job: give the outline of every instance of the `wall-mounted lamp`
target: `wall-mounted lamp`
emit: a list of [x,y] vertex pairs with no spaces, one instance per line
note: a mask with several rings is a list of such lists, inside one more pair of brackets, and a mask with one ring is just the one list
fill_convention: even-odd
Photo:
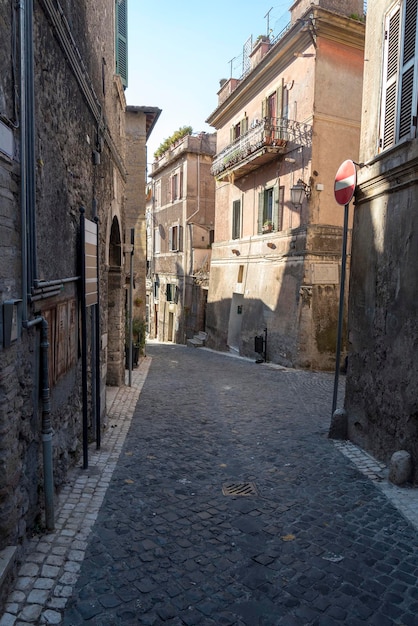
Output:
[[232,249],[232,253],[238,256],[240,255],[240,251],[237,249]]
[[311,187],[305,183],[302,179],[299,179],[296,184],[294,184],[290,191],[291,193],[291,201],[294,206],[301,206],[303,201],[304,196],[309,199],[311,194]]

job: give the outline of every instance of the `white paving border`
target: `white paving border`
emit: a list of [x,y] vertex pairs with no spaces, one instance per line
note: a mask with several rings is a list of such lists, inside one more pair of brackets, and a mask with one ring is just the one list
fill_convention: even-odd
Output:
[[87,540],[96,519],[124,443],[139,396],[147,376],[152,359],[148,357],[141,361],[140,367],[132,371],[132,387],[124,386],[119,388],[107,413],[109,426],[103,436],[100,450],[96,450],[95,446],[89,447],[89,469],[74,468],[69,474],[67,483],[62,489],[57,501],[55,531],[33,538],[27,547],[25,563],[19,569],[13,590],[7,600],[4,613],[0,620],[0,626],[31,626],[35,624],[62,624],[63,612],[77,580],[87,547]]

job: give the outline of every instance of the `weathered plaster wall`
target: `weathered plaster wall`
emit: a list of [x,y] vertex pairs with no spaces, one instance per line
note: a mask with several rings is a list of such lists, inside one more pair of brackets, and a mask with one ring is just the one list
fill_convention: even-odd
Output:
[[408,148],[400,146],[365,171],[360,182],[360,199],[355,211],[349,314],[349,362],[346,393],[346,405],[349,421],[349,438],[386,462],[395,450],[406,449],[412,454],[415,470],[415,480],[418,480],[418,400],[416,392],[416,378],[418,370],[418,338],[416,262],[418,251],[418,221],[416,209],[418,194],[418,148],[415,141]]

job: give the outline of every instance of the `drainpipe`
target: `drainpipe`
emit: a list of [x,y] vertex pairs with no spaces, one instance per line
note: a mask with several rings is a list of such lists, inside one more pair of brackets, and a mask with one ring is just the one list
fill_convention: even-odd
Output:
[[29,286],[36,277],[35,200],[34,113],[33,58],[33,37],[32,32],[33,10],[33,0],[20,0],[19,4],[20,18],[19,28],[20,40],[20,107],[21,193],[21,244],[22,266],[22,326],[28,329],[40,324],[41,328],[42,386],[42,436],[45,502],[45,521],[47,530],[54,530],[54,502],[52,442],[52,429],[50,415],[49,369],[48,354],[48,325],[46,320],[40,316],[28,322],[28,298]]
[[27,206],[29,246],[29,260],[28,273],[29,285],[32,286],[37,277],[36,214],[36,178],[35,155],[35,108],[34,85],[34,63],[33,40],[33,0],[26,0],[26,21],[25,25],[26,39],[26,64],[27,70],[25,90],[26,88],[26,113],[27,117],[26,130],[26,135],[22,137],[27,143],[27,160],[26,164],[27,170]]
[[27,159],[26,138],[27,128],[26,93],[26,76],[27,72],[26,63],[26,31],[25,26],[26,20],[24,0],[20,0],[19,6],[20,14],[19,26],[20,44],[20,130],[21,172],[21,243],[22,265],[22,316],[23,320],[27,320],[28,271],[27,273],[28,262],[27,259],[28,254],[27,249]]
[[54,530],[54,494],[52,441],[53,431],[50,416],[51,409],[50,402],[49,377],[49,366],[48,351],[49,347],[48,334],[48,324],[45,318],[40,316],[33,320],[24,322],[24,326],[28,329],[40,324],[41,326],[41,361],[42,365],[41,369],[42,385],[42,422],[41,426],[43,457],[44,481],[45,507],[45,521],[47,530],[51,531]]

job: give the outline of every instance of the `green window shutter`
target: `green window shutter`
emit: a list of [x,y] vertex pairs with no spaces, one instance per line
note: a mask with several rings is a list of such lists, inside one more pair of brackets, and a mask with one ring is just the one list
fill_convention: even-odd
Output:
[[281,83],[276,92],[276,109],[277,123],[276,121],[277,129],[277,133],[276,138],[281,139],[283,138],[282,126],[281,119],[283,116],[283,98],[284,84],[284,80],[282,77]]
[[241,235],[241,204],[240,200],[234,200],[233,203],[232,227],[232,239],[239,239]]
[[263,221],[264,213],[264,205],[265,195],[264,191],[263,191],[259,193],[258,208],[258,223],[257,230],[258,234],[262,234]]
[[115,26],[116,38],[115,44],[116,60],[116,72],[121,78],[124,88],[128,87],[128,67],[127,44],[127,0],[116,0],[115,7],[116,22]]
[[277,184],[273,189],[273,203],[272,214],[273,230],[277,231],[278,229],[279,231],[279,187]]
[[283,98],[284,84],[284,80],[282,77],[281,84],[277,89],[276,92],[276,114],[278,118],[282,117],[283,111]]

